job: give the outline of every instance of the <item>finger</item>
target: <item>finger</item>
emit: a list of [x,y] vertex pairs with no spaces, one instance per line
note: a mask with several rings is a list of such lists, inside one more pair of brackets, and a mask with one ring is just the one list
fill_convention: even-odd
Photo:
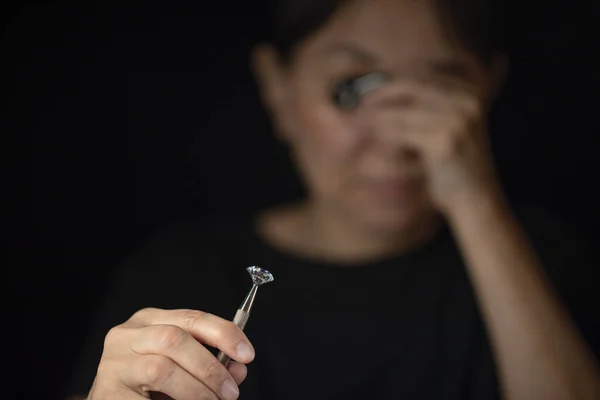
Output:
[[239,385],[246,379],[247,375],[247,368],[245,364],[235,362],[231,362],[228,366],[228,369],[233,378],[238,385]]
[[414,107],[436,110],[451,108],[468,112],[474,111],[481,107],[481,100],[479,96],[471,90],[462,90],[459,88],[451,88],[446,86],[422,83],[414,81],[402,81],[389,84],[382,87],[366,96],[362,104],[364,110],[383,108]]
[[233,359],[240,362],[247,363],[252,361],[255,355],[254,348],[243,331],[232,322],[211,314],[200,311],[192,310],[172,310],[146,309],[138,312],[132,319],[136,321],[140,321],[147,325],[175,325],[185,330],[202,343],[218,349],[222,351]]
[[408,130],[412,130],[426,132],[438,131],[449,132],[453,132],[460,129],[462,125],[466,125],[468,121],[461,114],[449,109],[436,111],[424,109],[388,109],[373,113],[372,120],[374,126],[393,129],[404,128]]
[[420,151],[426,151],[439,140],[439,136],[450,135],[453,129],[460,129],[458,119],[451,114],[445,113],[434,113],[423,110],[393,110],[383,110],[373,114],[369,119],[368,126],[368,131],[376,135],[381,141],[390,145],[401,146],[405,146]]
[[131,350],[137,354],[144,355],[161,355],[167,357],[190,374],[196,379],[204,384],[217,394],[232,388],[237,389],[237,385],[229,372],[217,359],[213,354],[187,332],[181,328],[173,325],[152,325],[141,329],[139,334],[131,342]]
[[194,400],[198,399],[215,400],[219,399],[226,400],[235,400],[238,396],[237,392],[217,394],[178,365],[172,360],[167,357],[156,355],[149,355],[145,356],[136,356],[129,359],[110,361],[115,364],[110,369],[118,374],[123,384],[135,392],[148,398],[151,392],[161,392],[174,399],[181,400]]

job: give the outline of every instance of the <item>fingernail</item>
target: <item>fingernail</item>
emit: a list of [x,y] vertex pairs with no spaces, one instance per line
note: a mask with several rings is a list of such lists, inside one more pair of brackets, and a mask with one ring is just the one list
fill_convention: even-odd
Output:
[[239,396],[239,390],[237,386],[234,381],[229,380],[227,380],[223,382],[221,390],[221,397],[225,400],[236,400]]
[[251,361],[254,357],[255,356],[254,351],[246,342],[242,341],[240,341],[237,346],[236,352],[239,358],[244,361]]

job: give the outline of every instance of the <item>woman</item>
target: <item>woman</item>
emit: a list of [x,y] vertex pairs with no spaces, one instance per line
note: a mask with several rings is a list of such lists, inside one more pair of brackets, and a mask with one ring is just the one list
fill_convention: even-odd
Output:
[[[486,138],[486,117],[507,69],[489,30],[492,5],[476,2],[385,0],[283,2],[277,35],[270,44],[256,48],[253,63],[265,105],[282,140],[286,142],[309,193],[304,201],[265,212],[252,221],[187,223],[162,235],[121,271],[94,330],[99,336],[90,342],[90,355],[84,358],[79,388],[90,400],[159,398],[190,399],[359,399],[600,399],[598,364],[578,328],[588,326],[574,319],[582,309],[565,303],[564,276],[574,276],[576,263],[565,250],[557,252],[562,258],[540,254],[542,267],[502,194],[491,161]],[[228,321],[250,284],[243,267],[255,263],[273,272],[277,281],[260,289],[253,317],[244,333]],[[383,71],[391,80],[363,98],[355,110],[342,109],[331,93],[341,79]],[[214,358],[214,347],[236,360],[226,369]],[[568,275],[560,275],[562,265],[570,268]]]

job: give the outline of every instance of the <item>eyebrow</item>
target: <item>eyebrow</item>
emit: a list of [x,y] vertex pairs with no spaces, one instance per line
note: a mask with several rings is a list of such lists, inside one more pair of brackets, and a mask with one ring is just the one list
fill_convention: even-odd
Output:
[[[450,56],[444,57],[442,57],[428,61],[425,68],[434,74],[462,80],[468,80],[472,74],[472,68],[465,61],[455,57]],[[338,53],[351,56],[356,59],[370,66],[379,64],[380,60],[377,56],[361,47],[349,42],[339,42],[327,47],[326,51],[329,55]]]
[[448,58],[446,59],[439,59],[432,62],[429,67],[431,71],[437,74],[444,75],[450,77],[462,79],[468,79],[472,72],[470,67],[463,61],[459,60],[455,58]]
[[340,53],[344,54],[349,55],[367,64],[377,64],[378,60],[377,57],[365,50],[351,43],[345,42],[340,42],[328,47],[326,51],[327,53],[332,54]]

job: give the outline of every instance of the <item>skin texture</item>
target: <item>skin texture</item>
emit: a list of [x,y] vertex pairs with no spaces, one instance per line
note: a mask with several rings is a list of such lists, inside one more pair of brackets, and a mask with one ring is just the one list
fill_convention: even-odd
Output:
[[[303,255],[350,264],[407,250],[429,239],[436,232],[441,218],[446,219],[457,238],[483,314],[498,364],[503,393],[506,399],[589,400],[600,398],[598,367],[545,276],[524,235],[506,203],[497,180],[488,147],[486,131],[487,114],[505,70],[501,57],[487,65],[446,38],[428,1],[394,0],[364,0],[347,3],[319,30],[301,43],[290,63],[283,66],[272,47],[260,46],[254,53],[253,63],[265,106],[271,114],[281,140],[286,142],[310,193],[306,202],[268,211],[259,218],[259,230],[272,244]],[[251,346],[242,331],[230,322],[200,311],[145,309],[109,332],[96,379],[88,399],[144,399],[155,393],[151,398],[199,399],[236,398],[221,395],[224,382],[240,383],[247,373],[243,364],[253,360],[253,351],[245,355],[236,350],[240,341]],[[394,81],[370,94],[355,112],[342,112],[330,101],[331,88],[337,80],[374,71],[385,71]],[[226,371],[202,345],[217,347],[237,361]]]
[[[124,323],[113,328],[107,335],[96,378],[88,396],[88,400],[103,399],[142,399],[146,398],[161,399],[236,399],[239,395],[238,385],[243,381],[246,375],[246,367],[241,363],[249,363],[254,357],[254,351],[248,339],[242,331],[231,322],[210,314],[193,310],[165,310],[148,308],[139,311]],[[202,344],[220,349],[237,362],[230,365],[227,370]]]

